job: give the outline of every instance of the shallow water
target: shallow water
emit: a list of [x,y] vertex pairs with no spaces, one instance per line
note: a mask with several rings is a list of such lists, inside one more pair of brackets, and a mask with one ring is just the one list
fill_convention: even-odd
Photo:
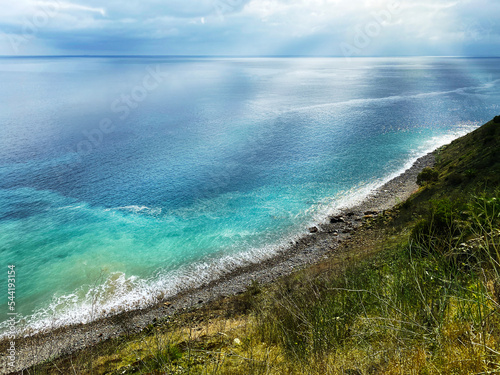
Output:
[[[239,265],[269,257],[281,246],[338,208],[361,199],[373,188],[406,169],[417,157],[481,125],[500,113],[500,64],[498,59],[418,58],[391,59],[251,59],[110,57],[94,58],[0,58],[0,266],[17,265],[16,309],[23,323],[35,329],[85,321],[113,311],[148,305],[160,295],[167,295],[211,279]],[[6,303],[2,303],[0,330],[6,328]],[[6,276],[0,286],[6,291]]]

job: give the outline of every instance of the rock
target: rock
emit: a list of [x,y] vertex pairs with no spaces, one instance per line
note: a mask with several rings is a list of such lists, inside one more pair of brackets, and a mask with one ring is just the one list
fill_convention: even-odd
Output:
[[333,235],[334,236],[338,236],[339,235],[338,232],[333,232],[332,236]]
[[355,215],[355,213],[354,212],[350,212],[346,214],[347,216],[351,217]]
[[498,123],[496,124],[500,123],[500,116],[495,116],[494,121],[493,119],[494,123]]
[[378,212],[376,211],[367,211],[363,214],[366,216],[371,215],[373,216],[378,214]]
[[312,233],[317,233],[319,231],[317,227],[311,227],[310,229],[309,227],[309,232]]
[[164,306],[168,306],[167,307],[171,305],[172,303],[167,301],[167,302],[164,303]]
[[368,214],[363,217],[365,219],[369,219],[374,217],[374,215],[370,214]]
[[333,217],[330,219],[330,223],[344,223],[345,221],[345,219],[341,216],[335,216],[337,217]]

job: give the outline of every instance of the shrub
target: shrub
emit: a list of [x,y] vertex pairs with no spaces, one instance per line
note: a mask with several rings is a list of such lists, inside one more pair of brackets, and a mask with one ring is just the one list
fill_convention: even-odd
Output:
[[428,167],[426,167],[420,173],[417,178],[417,184],[421,186],[429,182],[433,182],[437,181],[439,176],[439,172],[436,170],[432,168]]

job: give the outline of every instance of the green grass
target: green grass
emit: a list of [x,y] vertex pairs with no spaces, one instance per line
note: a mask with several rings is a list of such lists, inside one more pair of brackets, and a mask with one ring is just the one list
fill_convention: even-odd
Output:
[[[430,359],[411,363],[412,368],[431,373],[445,364],[441,371],[462,371],[464,364],[469,363],[474,371],[480,372],[498,368],[500,345],[500,312],[498,308],[500,201],[500,191],[491,194],[473,197],[465,204],[455,204],[445,200],[434,202],[426,217],[415,226],[407,242],[387,250],[368,262],[348,267],[342,277],[308,278],[307,274],[297,279],[283,283],[259,312],[257,322],[262,341],[282,346],[290,363],[305,362],[311,369],[316,362],[364,348],[368,353],[373,348],[382,346],[386,352],[421,350]],[[472,345],[475,354],[450,360],[448,351],[452,349],[462,352]],[[357,370],[364,374],[375,364],[365,358],[358,366]],[[453,339],[448,332],[459,328],[467,341]],[[389,372],[394,369],[390,354],[386,359],[382,370]],[[494,356],[495,363],[485,359]]]

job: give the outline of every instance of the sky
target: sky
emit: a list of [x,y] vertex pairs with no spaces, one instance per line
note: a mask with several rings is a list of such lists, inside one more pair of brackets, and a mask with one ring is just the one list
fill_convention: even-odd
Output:
[[500,1],[496,0],[320,0],[70,0],[1,0],[2,10],[0,14],[0,55],[210,55],[253,56],[338,56],[348,57],[369,56],[500,56]]

